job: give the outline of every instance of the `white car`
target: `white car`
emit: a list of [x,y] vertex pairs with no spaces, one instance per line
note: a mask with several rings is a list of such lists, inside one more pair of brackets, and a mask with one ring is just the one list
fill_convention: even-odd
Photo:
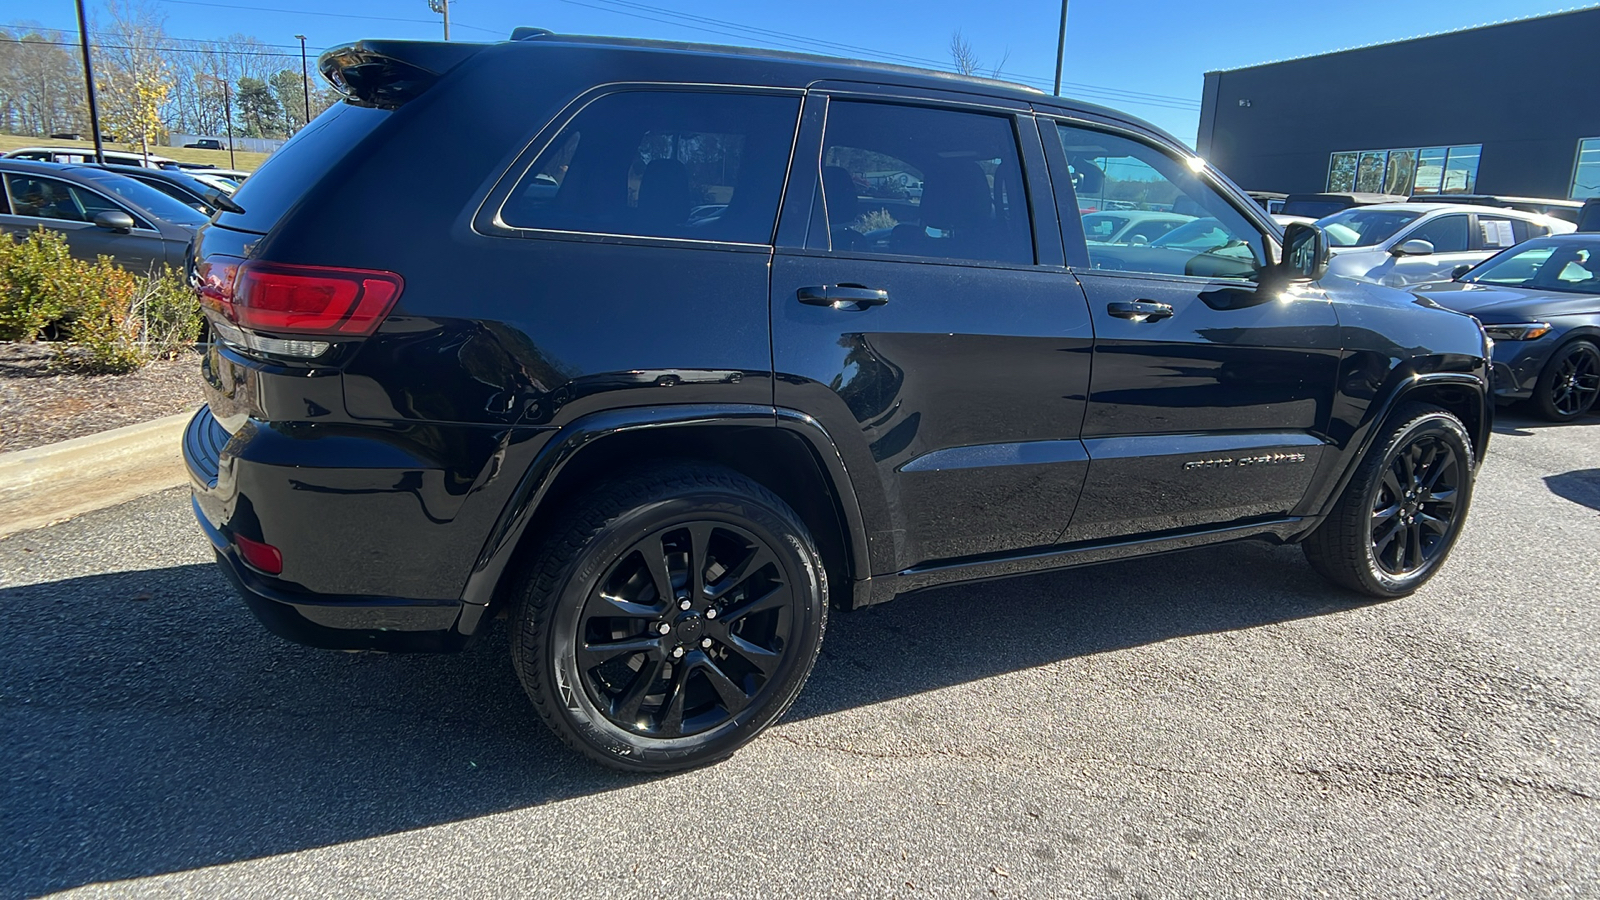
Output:
[[[5,153],[4,158],[60,163],[81,164],[96,162],[92,145],[72,147],[32,147],[22,148]],[[128,165],[158,169],[174,160],[153,154],[148,155],[148,164],[145,154],[118,150],[103,150],[104,161],[109,164]]]
[[1121,209],[1083,214],[1082,221],[1086,239],[1092,242],[1114,244],[1147,244],[1152,242],[1178,227],[1194,220],[1193,216],[1156,211],[1126,210]]
[[1573,232],[1576,226],[1556,218],[1516,210],[1430,202],[1379,204],[1352,208],[1321,218],[1315,223],[1326,232],[1332,256],[1328,273],[1396,287],[1450,279],[1457,267],[1474,265],[1505,249],[1531,238]]

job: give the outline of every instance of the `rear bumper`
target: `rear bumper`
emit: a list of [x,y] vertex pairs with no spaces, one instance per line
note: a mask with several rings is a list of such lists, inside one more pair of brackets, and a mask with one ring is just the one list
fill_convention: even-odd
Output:
[[[428,489],[450,481],[449,474],[387,435],[330,434],[304,426],[274,426],[252,420],[230,435],[204,407],[188,425],[181,446],[191,481],[195,517],[216,551],[219,566],[263,624],[274,633],[300,643],[332,649],[377,649],[395,651],[449,651],[464,646],[483,619],[485,607],[461,600],[462,581],[500,507],[486,496],[487,522],[452,491]],[[275,576],[250,567],[239,554],[236,535],[274,546],[282,553],[283,571]]]

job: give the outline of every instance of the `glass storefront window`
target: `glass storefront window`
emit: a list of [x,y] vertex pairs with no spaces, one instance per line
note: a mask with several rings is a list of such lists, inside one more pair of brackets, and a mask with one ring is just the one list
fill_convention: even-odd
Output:
[[1330,164],[1327,190],[1331,192],[1346,192],[1353,191],[1358,158],[1359,154],[1354,152],[1341,152],[1332,154]]
[[1446,163],[1441,193],[1473,193],[1481,152],[1481,145],[1450,147]]
[[1421,149],[1418,153],[1416,171],[1413,190],[1415,194],[1438,194],[1442,183],[1448,148],[1437,147]]
[[1412,150],[1394,150],[1389,152],[1383,193],[1409,196],[1412,192],[1416,166],[1417,152]]
[[1576,200],[1600,196],[1600,138],[1580,140],[1577,160],[1569,196]]
[[1361,153],[1357,169],[1355,181],[1355,191],[1376,193],[1382,191],[1384,171],[1387,151],[1367,151]]

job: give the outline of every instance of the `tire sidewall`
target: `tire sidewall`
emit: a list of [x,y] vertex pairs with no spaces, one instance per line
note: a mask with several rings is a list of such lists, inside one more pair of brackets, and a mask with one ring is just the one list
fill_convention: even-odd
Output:
[[1600,349],[1593,341],[1580,337],[1569,341],[1556,349],[1546,364],[1536,384],[1535,404],[1542,416],[1552,421],[1567,422],[1575,420],[1596,407],[1593,401],[1588,409],[1572,414],[1563,413],[1556,408],[1553,395],[1554,383],[1558,367],[1570,354],[1583,348],[1587,348],[1589,352],[1600,355]]
[[[782,715],[797,696],[821,648],[827,600],[826,575],[819,556],[802,529],[778,511],[747,496],[702,491],[647,503],[616,516],[598,531],[562,570],[550,609],[547,628],[533,638],[542,642],[540,658],[552,689],[551,704],[575,737],[620,765],[641,769],[678,768],[714,761],[732,753]],[[576,662],[575,643],[582,610],[592,590],[624,553],[646,535],[691,521],[720,521],[749,531],[768,544],[794,589],[793,623],[782,669],[762,689],[756,700],[732,719],[706,732],[674,739],[657,739],[631,733],[610,722],[589,697]]]
[[1469,437],[1458,420],[1445,411],[1435,411],[1412,419],[1388,442],[1374,466],[1366,472],[1360,500],[1360,510],[1369,517],[1382,487],[1382,475],[1417,437],[1432,433],[1452,443],[1462,470],[1462,481],[1454,524],[1440,553],[1420,569],[1402,576],[1391,575],[1378,563],[1369,525],[1362,536],[1367,571],[1376,588],[1390,596],[1403,596],[1416,590],[1444,564],[1465,526],[1475,480],[1475,462]]

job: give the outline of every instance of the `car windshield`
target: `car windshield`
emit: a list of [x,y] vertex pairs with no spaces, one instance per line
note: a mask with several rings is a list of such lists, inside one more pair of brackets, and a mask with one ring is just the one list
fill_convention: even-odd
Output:
[[1600,241],[1532,241],[1494,256],[1459,278],[1464,282],[1487,285],[1528,288],[1569,293],[1600,294]]
[[1331,247],[1363,247],[1377,245],[1395,234],[1406,225],[1418,219],[1422,214],[1417,212],[1368,208],[1352,208],[1324,217],[1316,222],[1327,234]]
[[110,172],[81,169],[76,172],[100,189],[113,194],[168,222],[183,225],[197,226],[205,223],[208,218],[196,210],[168,195],[135,179]]

